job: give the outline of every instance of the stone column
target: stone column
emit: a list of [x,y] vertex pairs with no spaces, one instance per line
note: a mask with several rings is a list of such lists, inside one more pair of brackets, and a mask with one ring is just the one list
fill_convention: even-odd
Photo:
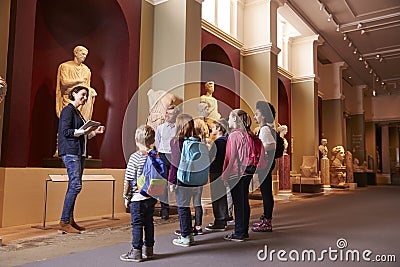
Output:
[[[151,2],[159,2],[159,4],[154,3],[153,38],[152,69],[153,75],[168,68],[174,69],[168,72],[167,76],[163,75],[159,75],[151,81],[153,90],[169,90],[174,89],[171,92],[185,101],[194,98],[200,97],[200,83],[195,83],[185,84],[189,81],[200,81],[201,77],[201,68],[200,64],[196,67],[188,68],[184,63],[201,60],[201,0],[189,0],[183,1],[179,0],[157,1],[148,1]],[[197,104],[188,104],[183,106],[184,112],[192,114],[197,114]]]
[[302,156],[314,156],[318,157],[318,147],[319,143],[318,128],[318,92],[317,61],[317,46],[322,44],[322,40],[316,35],[311,37],[298,38],[292,42],[292,69],[294,76],[292,80],[292,91],[291,100],[292,106],[291,110],[292,114],[292,133],[293,139],[292,144],[292,170],[300,171],[300,167],[302,163]]
[[384,124],[381,126],[382,132],[382,160],[381,158],[382,164],[382,174],[390,174],[390,160],[389,141],[389,126],[388,124]]
[[[277,56],[281,50],[277,47],[277,10],[279,6],[283,5],[283,1],[277,0],[268,0],[264,1],[250,0],[246,2],[244,9],[244,47],[242,51],[242,71],[252,79],[261,91],[264,97],[275,106],[277,111],[278,98]],[[246,92],[246,101],[241,101],[241,107],[252,114],[251,110],[254,110],[255,105],[259,98],[251,98],[251,92]],[[241,84],[241,95],[244,91],[247,84]]]

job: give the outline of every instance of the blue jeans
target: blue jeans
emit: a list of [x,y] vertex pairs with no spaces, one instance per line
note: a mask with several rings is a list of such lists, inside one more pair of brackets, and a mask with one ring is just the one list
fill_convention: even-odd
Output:
[[[169,211],[170,207],[169,208],[168,193],[168,186],[166,186],[163,196],[160,197],[161,207],[161,216],[165,215],[169,215]],[[159,154],[160,159],[163,161],[165,168],[166,166],[167,178],[169,173],[171,162],[171,154],[162,153],[159,153]]]
[[[154,225],[153,218],[154,208],[157,200],[153,198],[143,200],[139,201],[134,201],[130,203],[131,222],[132,228],[132,247],[141,251],[143,244],[147,247],[153,247],[155,242],[154,239]],[[144,243],[143,240],[143,228],[144,230]]]
[[[234,232],[233,236],[239,238],[245,238],[248,234],[249,223],[250,215],[250,208],[248,194],[249,196],[249,186],[253,175],[243,175],[240,179],[235,181],[237,184],[230,184],[233,203],[234,212],[235,216],[235,223]],[[229,183],[232,180],[228,180]]]
[[203,188],[204,187],[201,186],[193,188],[193,204],[195,212],[195,226],[201,226],[202,224],[203,213],[203,209],[201,204],[201,200]]
[[70,222],[70,218],[74,218],[74,208],[76,199],[78,195],[82,188],[82,176],[84,168],[85,158],[86,157],[68,154],[61,157],[67,170],[68,178],[68,188],[65,197],[61,219],[62,222],[68,223]]
[[180,226],[181,236],[185,237],[189,236],[192,232],[192,222],[191,215],[190,202],[193,196],[194,196],[194,192],[193,190],[197,188],[179,186],[176,190],[176,200],[178,208],[177,207],[180,222]]

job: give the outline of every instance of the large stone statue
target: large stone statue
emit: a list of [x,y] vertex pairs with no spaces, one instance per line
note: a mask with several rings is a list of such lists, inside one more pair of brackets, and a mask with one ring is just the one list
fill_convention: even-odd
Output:
[[212,95],[214,92],[214,83],[213,81],[209,81],[205,84],[206,94],[201,96],[200,99],[200,104],[203,103],[207,104],[207,113],[205,117],[213,120],[217,120],[221,118],[220,112],[219,114],[218,111],[218,105],[217,101]]
[[167,108],[171,105],[176,101],[176,97],[172,93],[168,93],[162,90],[155,90],[151,89],[147,92],[149,104],[149,113],[146,124],[152,127],[156,131],[157,127],[165,122],[165,115]]
[[6,95],[7,89],[7,85],[4,79],[0,76],[0,103],[2,103]]
[[58,118],[62,110],[66,105],[71,102],[68,96],[71,91],[74,87],[79,85],[87,87],[89,89],[89,93],[87,102],[80,108],[81,113],[85,120],[90,120],[92,116],[94,102],[97,95],[95,89],[91,88],[90,84],[91,80],[91,72],[89,68],[83,63],[88,55],[88,49],[82,46],[76,46],[73,51],[74,55],[74,59],[70,61],[65,62],[59,65],[57,74],[56,95],[56,111]]

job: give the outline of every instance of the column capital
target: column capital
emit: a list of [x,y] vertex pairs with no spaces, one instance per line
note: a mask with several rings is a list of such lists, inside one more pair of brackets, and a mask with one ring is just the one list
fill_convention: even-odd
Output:
[[243,47],[241,50],[241,55],[243,56],[247,56],[260,53],[269,52],[274,53],[272,54],[277,55],[280,53],[281,49],[274,45],[270,43],[269,44],[253,47],[247,48]]
[[167,0],[144,0],[151,4],[155,6],[162,3],[169,1]]

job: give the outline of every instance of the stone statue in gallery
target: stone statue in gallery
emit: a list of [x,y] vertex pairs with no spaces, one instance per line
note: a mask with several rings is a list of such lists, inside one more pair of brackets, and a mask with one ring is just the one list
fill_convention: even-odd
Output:
[[61,112],[63,108],[71,102],[69,95],[73,88],[77,86],[83,86],[89,88],[89,93],[87,101],[80,109],[82,115],[86,121],[92,119],[93,108],[95,100],[97,93],[90,85],[91,79],[91,72],[89,68],[83,63],[88,55],[88,49],[82,46],[76,46],[73,51],[74,59],[60,64],[58,68],[57,76],[56,91],[56,113],[59,118]]
[[331,174],[331,185],[337,185],[344,184],[346,181],[346,168],[343,164],[343,163],[345,156],[345,151],[343,147],[344,146],[336,146],[332,149],[332,153]]
[[322,158],[327,158],[328,156],[327,140],[328,139],[321,139],[321,145],[319,147],[319,151],[321,152],[322,156]]
[[289,154],[287,153],[288,143],[287,138],[286,140],[285,135],[288,133],[288,129],[287,125],[280,125],[279,127],[278,125],[277,132],[279,133],[280,137],[282,137],[284,141],[284,155],[285,155]]
[[217,101],[212,95],[214,92],[214,83],[213,81],[209,81],[205,84],[206,94],[201,96],[200,99],[200,103],[204,103],[207,104],[206,114],[205,118],[209,118],[213,120],[217,120],[221,118],[220,112],[219,114],[218,111],[218,105]]
[[7,90],[7,85],[5,80],[0,76],[0,103],[2,103],[5,98]]
[[146,124],[150,126],[156,131],[157,127],[165,122],[165,115],[167,108],[171,105],[176,101],[176,97],[171,93],[161,90],[156,90],[151,89],[147,92],[149,104],[149,114],[147,119]]

